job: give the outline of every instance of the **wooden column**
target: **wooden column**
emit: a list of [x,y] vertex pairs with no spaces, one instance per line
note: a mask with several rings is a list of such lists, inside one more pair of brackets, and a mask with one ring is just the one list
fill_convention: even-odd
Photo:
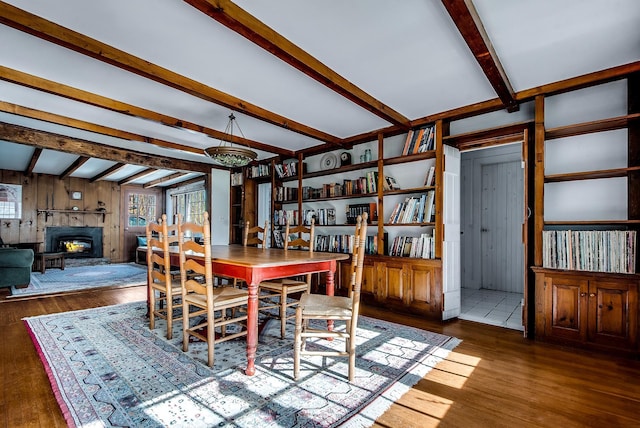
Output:
[[535,98],[534,147],[534,201],[534,260],[535,266],[542,266],[542,232],[544,225],[544,154],[545,136],[544,113],[544,96],[540,95]]

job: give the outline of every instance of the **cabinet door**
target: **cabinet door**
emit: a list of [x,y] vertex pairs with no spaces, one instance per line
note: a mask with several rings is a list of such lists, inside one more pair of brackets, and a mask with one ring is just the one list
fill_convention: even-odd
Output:
[[365,263],[363,266],[363,275],[362,280],[361,293],[365,293],[376,297],[377,290],[376,283],[377,279],[375,265],[373,264]]
[[546,313],[545,331],[546,335],[576,341],[585,341],[587,336],[588,294],[588,283],[587,279],[567,277],[552,277],[546,276],[545,281]]
[[589,285],[589,311],[588,340],[603,345],[621,348],[635,348],[637,337],[638,293],[637,283],[618,281],[614,282],[600,281],[591,281]]
[[[365,261],[363,268],[363,272],[361,289],[361,293],[372,296],[376,296],[377,289],[376,284],[377,278],[375,266],[373,263],[368,263]],[[340,279],[339,283],[340,295],[347,295],[351,277],[351,261],[344,261],[339,264]]]
[[442,310],[441,299],[442,293],[438,291],[441,290],[440,284],[441,276],[441,269],[433,266],[413,265],[409,269],[409,277],[407,283],[407,288],[405,291],[405,304],[409,306],[412,312],[418,312],[422,313],[429,312],[439,312]]
[[383,300],[387,303],[405,305],[406,294],[405,293],[407,277],[407,273],[402,263],[389,262],[391,263],[380,263],[377,268],[378,282],[378,295],[379,299]]

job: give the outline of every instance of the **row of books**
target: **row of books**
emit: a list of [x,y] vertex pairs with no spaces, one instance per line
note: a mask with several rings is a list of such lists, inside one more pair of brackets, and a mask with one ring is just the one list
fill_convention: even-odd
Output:
[[298,188],[296,187],[277,186],[274,190],[274,200],[278,202],[297,201],[298,197]]
[[356,224],[358,216],[367,213],[368,217],[367,222],[369,224],[373,221],[378,221],[377,203],[371,202],[372,203],[351,204],[346,207],[346,212],[347,224]]
[[[355,239],[355,235],[344,234],[340,235],[315,235],[314,251],[348,253],[353,253],[353,247]],[[365,249],[365,254],[377,254],[377,247],[378,243],[377,239],[377,235],[366,236]]]
[[303,210],[303,220],[305,225],[310,225],[313,218],[316,225],[336,225],[336,213],[335,208],[318,208],[316,209],[307,209]]
[[417,153],[422,153],[430,150],[434,150],[435,146],[435,126],[429,126],[415,130],[411,130],[408,132],[402,154],[402,156]]
[[559,269],[617,273],[635,273],[636,257],[636,231],[613,230],[609,231],[591,231],[552,230],[543,232],[543,267]]
[[292,177],[297,175],[297,160],[289,160],[291,161],[286,161],[281,164],[276,164],[274,167],[277,174],[278,178]]
[[434,237],[426,233],[422,233],[419,237],[413,236],[397,236],[392,242],[388,252],[390,256],[430,259],[435,258],[435,242]]
[[256,165],[251,165],[246,168],[248,178],[254,178],[270,176],[271,174],[270,168],[270,164],[258,164]]
[[231,173],[230,177],[231,181],[231,186],[239,186],[243,184],[243,176],[242,172],[237,172],[235,173]]
[[389,224],[427,223],[435,221],[435,190],[430,190],[419,197],[407,197],[404,201],[397,204],[392,211],[388,221]]
[[435,166],[431,166],[428,170],[426,175],[425,176],[424,186],[435,186]]
[[286,226],[287,222],[291,225],[297,225],[298,214],[298,210],[285,210],[279,209],[281,210],[274,210],[273,220],[272,221],[274,226]]

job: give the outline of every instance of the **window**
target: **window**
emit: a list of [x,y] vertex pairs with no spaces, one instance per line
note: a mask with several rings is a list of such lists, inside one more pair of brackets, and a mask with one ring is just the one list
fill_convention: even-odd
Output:
[[140,194],[135,194],[133,193],[129,195],[128,212],[128,225],[132,227],[145,227],[148,222],[152,222],[157,219],[156,206],[156,195]]
[[171,195],[174,219],[177,214],[182,214],[184,222],[192,222],[198,224],[202,224],[204,220],[204,213],[206,210],[206,194],[204,189],[200,189]]
[[[22,198],[22,192],[21,185],[0,184],[0,218],[21,218]],[[48,201],[48,195],[47,197],[47,203]]]

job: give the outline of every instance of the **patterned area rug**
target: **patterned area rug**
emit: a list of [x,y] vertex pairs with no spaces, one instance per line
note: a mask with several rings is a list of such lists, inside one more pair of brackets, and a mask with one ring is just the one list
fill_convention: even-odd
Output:
[[[246,365],[245,340],[239,339],[215,345],[215,367],[211,369],[206,366],[206,343],[191,343],[188,354],[181,351],[181,322],[177,322],[173,340],[167,341],[163,333],[164,323],[157,323],[155,330],[149,330],[145,302],[137,302],[88,310],[26,318],[25,322],[40,355],[68,424],[72,426],[120,426],[143,427],[177,426],[202,427],[245,427],[370,426],[388,407],[446,356],[461,341],[455,338],[361,316],[359,323],[355,382],[347,382],[347,358],[316,357],[304,359],[301,366],[301,379],[297,382],[292,380],[293,364],[292,324],[284,341],[279,338],[279,324],[274,322],[263,332],[256,357],[256,375],[249,377],[242,372]],[[339,346],[341,342],[320,340],[314,346]]]
[[25,288],[11,288],[11,297],[17,297],[32,296],[71,291],[75,291],[90,288],[113,286],[124,286],[145,284],[147,280],[147,267],[133,263],[123,263],[121,264],[108,264],[88,266],[67,267],[63,270],[57,269],[47,269],[45,273],[32,272],[29,286]]

